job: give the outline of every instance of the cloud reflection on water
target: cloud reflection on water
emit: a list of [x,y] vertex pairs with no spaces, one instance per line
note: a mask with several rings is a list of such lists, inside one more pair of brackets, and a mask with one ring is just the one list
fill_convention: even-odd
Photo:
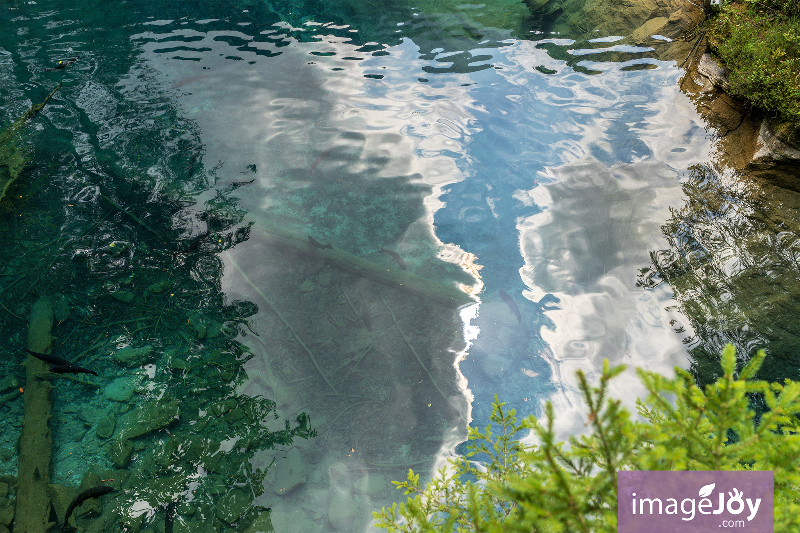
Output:
[[[521,252],[526,262],[519,272],[533,302],[550,292],[560,299],[557,309],[543,311],[550,323],[545,322],[540,334],[548,346],[540,355],[551,362],[563,395],[553,397],[559,414],[557,425],[563,434],[583,430],[583,417],[567,414],[580,404],[573,373],[578,369],[597,376],[604,359],[670,374],[673,366],[688,366],[687,352],[675,330],[686,321],[677,313],[664,310],[674,303],[668,284],[649,291],[635,286],[638,270],[650,265],[650,251],[663,248],[665,242],[660,228],[683,196],[680,187],[682,173],[692,161],[707,160],[712,147],[698,117],[676,83],[681,72],[671,63],[647,60],[658,65],[656,70],[624,72],[625,63],[603,63],[600,75],[571,74],[545,77],[549,88],[537,88],[533,97],[559,106],[562,111],[548,118],[552,129],[570,134],[550,146],[556,151],[533,172],[537,182],[513,193],[522,205],[538,206],[541,211],[517,218]],[[530,42],[522,42],[501,50],[506,59],[499,75],[519,86],[531,84],[530,70],[548,59]],[[645,393],[631,369],[613,383],[613,393],[631,408],[637,395]],[[561,91],[559,102],[552,101],[555,88]]]
[[[374,56],[356,51],[346,38],[321,34],[325,43],[290,42],[263,55],[198,32],[188,46],[202,48],[201,62],[172,60],[155,41],[144,44],[146,58],[183,95],[179,98],[202,131],[207,163],[225,161],[218,175],[222,183],[256,179],[236,193],[253,226],[253,240],[241,243],[229,253],[258,286],[277,291],[284,273],[260,260],[259,226],[275,222],[377,261],[370,250],[393,242],[415,272],[440,279],[444,272],[436,257],[467,266],[485,287],[482,304],[470,327],[479,330],[462,365],[474,398],[475,424],[484,425],[490,394],[497,392],[523,414],[533,413],[541,400],[552,399],[557,405],[561,433],[583,430],[574,378],[577,368],[595,375],[604,358],[666,372],[676,365],[687,366],[686,354],[665,310],[673,297],[666,286],[650,290],[635,287],[638,270],[650,264],[649,251],[665,247],[660,227],[681,199],[680,174],[688,162],[706,159],[710,147],[692,107],[675,86],[680,72],[671,64],[649,60],[655,70],[624,72],[622,63],[593,64],[599,75],[576,73],[534,42],[508,41],[499,48],[475,49],[458,57],[480,61],[482,70],[471,72],[466,63],[453,73],[421,55],[411,38],[386,49],[390,56]],[[389,417],[403,422],[382,429],[387,445],[402,444],[399,459],[412,460],[414,435],[438,439],[439,450],[447,450],[460,438],[458,433],[425,424],[429,416],[411,407]],[[422,212],[382,212],[383,220],[367,221],[358,210],[374,185],[386,184],[381,195],[403,189],[409,202],[424,202]],[[275,397],[288,413],[307,408],[309,400],[282,384],[267,366],[257,367],[247,386],[252,393]],[[631,405],[641,390],[630,371],[615,381],[614,393]],[[400,383],[379,400],[413,406],[414,390]],[[258,299],[240,280],[228,274],[222,284],[231,297]],[[455,355],[439,346],[434,354],[443,376]],[[520,308],[521,325],[497,295],[503,289]],[[375,298],[366,304],[388,326],[388,306]],[[322,486],[344,475],[335,469],[308,482]],[[347,415],[364,418],[379,407],[363,406]],[[395,217],[404,223],[395,233],[387,224]],[[264,310],[253,324],[271,324]],[[551,40],[551,46],[570,46],[571,40]],[[301,333],[312,336],[315,328],[310,322]],[[488,53],[495,68],[483,68]],[[319,452],[302,451],[319,462]],[[366,342],[365,329],[355,342]]]

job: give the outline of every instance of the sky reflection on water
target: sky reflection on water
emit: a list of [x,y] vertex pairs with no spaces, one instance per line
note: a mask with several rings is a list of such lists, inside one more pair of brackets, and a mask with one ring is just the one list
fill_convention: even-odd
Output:
[[[352,26],[309,20],[256,25],[245,16],[181,18],[159,15],[127,26],[135,56],[118,80],[93,75],[87,59],[76,63],[71,107],[48,110],[49,121],[71,135],[80,177],[106,176],[106,152],[122,151],[120,169],[145,176],[152,187],[140,206],[159,205],[183,179],[182,207],[167,222],[181,239],[169,257],[195,281],[214,285],[232,308],[248,310],[227,329],[256,356],[242,364],[247,376],[235,385],[237,395],[274,400],[282,419],[308,413],[319,437],[275,450],[258,449],[244,469],[263,468],[276,460],[255,503],[272,509],[277,531],[364,530],[373,510],[396,499],[388,480],[404,478],[408,467],[430,473],[466,437],[466,423],[485,426],[495,392],[521,415],[538,414],[543,400],[556,403],[560,436],[585,428],[573,375],[576,369],[595,375],[604,359],[664,372],[689,363],[678,328],[690,328],[679,314],[665,310],[674,303],[670,286],[637,287],[639,272],[651,263],[651,252],[669,247],[660,228],[686,197],[681,187],[687,168],[710,157],[712,145],[690,102],[677,89],[681,71],[635,47],[582,48],[569,38],[517,41],[501,30],[474,40],[462,33],[444,34],[425,15],[402,21],[403,36],[377,31],[366,44]],[[365,276],[354,275],[309,253],[307,236],[400,276],[400,266],[381,247],[400,254],[409,272],[447,286],[462,285],[480,301],[460,310]],[[630,407],[642,391],[630,370],[614,382],[613,391]],[[295,249],[279,251],[270,237],[276,227],[297,237]],[[86,185],[75,197],[77,202],[98,200],[97,190]],[[206,326],[198,315],[189,316],[190,333]],[[127,136],[147,128],[162,132],[147,139]],[[231,223],[212,209],[229,209]],[[519,319],[500,290],[518,306]],[[155,207],[142,217],[159,218]],[[292,467],[305,464],[303,477]]]
[[[207,166],[219,161],[218,186],[255,179],[235,193],[253,224],[251,236],[275,225],[378,261],[377,248],[394,246],[415,273],[448,280],[436,257],[467,265],[482,300],[471,326],[478,332],[459,364],[467,384],[473,424],[484,426],[495,392],[521,414],[538,414],[542,400],[557,403],[561,436],[583,429],[574,373],[578,368],[594,376],[604,359],[664,372],[689,363],[677,329],[681,316],[664,310],[673,302],[668,285],[651,290],[636,288],[636,274],[650,262],[650,252],[666,246],[660,227],[682,197],[680,181],[687,164],[708,158],[710,144],[695,111],[676,86],[681,73],[673,64],[644,59],[656,69],[628,73],[624,54],[647,51],[633,47],[571,51],[572,40],[554,39],[549,42],[571,54],[623,52],[618,62],[582,62],[577,65],[597,75],[575,72],[535,42],[510,40],[466,51],[424,53],[409,37],[378,55],[361,52],[342,35],[326,35],[324,27],[312,26],[317,42],[300,42],[284,36],[280,49],[268,44],[241,46],[249,37],[235,32],[174,29],[169,23],[140,35],[147,64],[180,94],[179,102],[202,131]],[[230,272],[234,263],[260,287],[275,285],[257,266],[257,236],[231,250],[223,285],[231,298],[260,299]],[[417,215],[393,209],[394,200],[371,209],[359,192],[382,182],[422,187],[426,209]],[[248,393],[280,398],[289,413],[311,408],[321,400],[283,388],[268,370],[253,368],[263,388],[248,388]],[[641,391],[632,369],[614,382],[614,391],[630,407]],[[511,295],[522,312],[521,325],[498,295],[500,289]],[[391,217],[407,217],[406,230],[392,233]],[[311,483],[284,502],[288,508],[316,486]],[[445,453],[460,439],[458,430],[440,444]],[[336,461],[330,449],[324,449],[323,465]],[[350,209],[330,214],[333,205]],[[542,75],[534,67],[556,72]],[[414,400],[400,395],[393,402]],[[367,468],[371,457],[361,456]]]

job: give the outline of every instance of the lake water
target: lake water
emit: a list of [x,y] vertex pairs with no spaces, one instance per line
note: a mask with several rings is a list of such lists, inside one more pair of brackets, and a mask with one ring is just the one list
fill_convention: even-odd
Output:
[[[13,500],[25,382],[24,352],[29,308],[38,297],[49,296],[56,310],[53,353],[101,374],[54,381],[52,484],[58,521],[78,488],[106,483],[117,489],[96,508],[79,507],[78,524],[83,531],[243,531],[312,532],[371,530],[371,512],[402,498],[389,481],[404,479],[409,467],[426,477],[465,441],[468,424],[486,425],[495,393],[521,415],[539,414],[544,401],[554,402],[562,437],[585,427],[574,371],[597,375],[604,359],[630,366],[613,387],[629,408],[643,392],[632,367],[669,373],[675,365],[713,374],[714,354],[728,341],[744,351],[767,344],[774,353],[790,353],[792,336],[773,332],[776,316],[793,332],[796,312],[780,312],[781,272],[796,272],[794,224],[774,213],[800,204],[795,197],[714,167],[715,139],[678,85],[683,69],[655,58],[651,48],[616,44],[615,36],[560,33],[529,18],[525,5],[499,0],[487,4],[260,2],[6,3],[0,10],[0,106],[7,123],[64,81],[21,142],[33,156],[28,172],[0,203],[3,372],[0,472]],[[736,282],[761,271],[772,291]],[[755,294],[763,294],[756,314],[746,307]],[[44,71],[73,56],[78,60],[62,69]],[[776,243],[789,243],[776,260]]]

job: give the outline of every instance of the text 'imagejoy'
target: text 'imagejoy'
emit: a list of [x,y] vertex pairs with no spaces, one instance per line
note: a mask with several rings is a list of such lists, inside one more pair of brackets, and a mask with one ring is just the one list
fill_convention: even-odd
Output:
[[630,471],[618,473],[619,500],[618,515],[619,533],[633,533],[646,530],[655,533],[690,533],[708,531],[710,527],[721,529],[733,528],[739,531],[765,533],[774,533],[774,473],[770,471]]

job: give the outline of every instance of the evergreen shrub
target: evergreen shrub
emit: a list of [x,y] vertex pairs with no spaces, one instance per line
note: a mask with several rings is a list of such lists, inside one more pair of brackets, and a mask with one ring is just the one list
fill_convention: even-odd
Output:
[[729,94],[742,97],[757,107],[767,112],[775,112],[796,131],[800,129],[800,3],[796,0],[740,0],[725,3],[720,14],[711,20],[708,33],[710,46],[719,56],[727,69],[730,86]]
[[[787,380],[782,385],[753,379],[766,356],[762,350],[738,371],[735,350],[730,344],[722,351],[721,364],[724,375],[701,391],[690,372],[677,368],[672,379],[648,371],[636,370],[650,395],[645,401],[637,400],[638,420],[615,399],[609,397],[608,382],[624,370],[624,366],[610,367],[606,359],[598,385],[591,385],[584,374],[578,371],[579,386],[588,409],[589,434],[569,438],[569,443],[556,442],[553,404],[546,403],[543,422],[531,417],[519,423],[514,410],[508,410],[495,398],[491,425],[484,430],[469,429],[469,454],[455,459],[424,487],[420,484],[419,475],[410,470],[406,482],[392,482],[410,496],[407,501],[375,513],[378,525],[392,532],[617,532],[617,473],[621,470],[773,470],[775,477],[775,532],[795,531],[800,517],[800,476],[798,472],[800,384]],[[532,431],[539,445],[527,447],[517,439],[523,431]],[[757,414],[752,405],[763,402],[764,407]]]

